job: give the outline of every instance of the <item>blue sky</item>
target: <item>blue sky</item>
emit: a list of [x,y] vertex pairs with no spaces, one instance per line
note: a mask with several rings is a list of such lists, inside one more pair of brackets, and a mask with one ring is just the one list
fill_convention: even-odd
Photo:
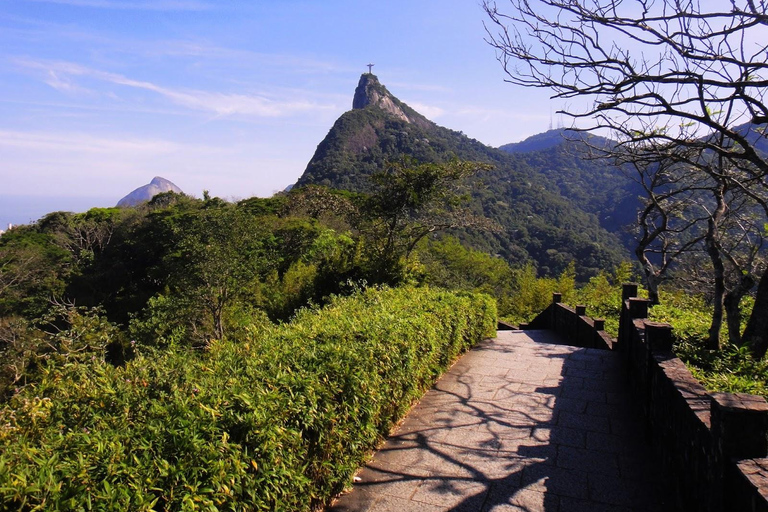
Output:
[[[358,0],[215,2],[207,0],[0,0],[0,201],[10,196],[39,198],[49,211],[78,202],[106,206],[160,174],[198,197],[204,189],[227,199],[269,195],[296,181],[336,118],[350,109],[355,85],[369,62],[375,63],[374,72],[392,93],[434,121],[496,147],[548,129],[551,111],[546,91],[523,90],[506,83],[492,48],[484,42],[483,13],[478,0],[394,0],[389,2]],[[8,221],[3,215],[13,201],[6,200],[5,209],[0,203],[0,223]]]

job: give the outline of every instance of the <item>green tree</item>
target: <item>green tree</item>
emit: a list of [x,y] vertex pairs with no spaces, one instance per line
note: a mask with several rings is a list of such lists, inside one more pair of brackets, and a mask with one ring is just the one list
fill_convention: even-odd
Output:
[[217,339],[223,338],[227,330],[224,321],[226,308],[239,300],[255,300],[259,290],[259,278],[267,271],[271,264],[267,250],[267,239],[270,235],[265,226],[252,216],[233,206],[219,208],[203,209],[188,216],[178,227],[179,243],[169,256],[172,273],[170,278],[171,292],[184,298],[192,309],[203,312],[210,327],[210,333],[202,332],[201,336],[208,334]]
[[384,171],[372,175],[373,192],[360,203],[358,227],[365,239],[365,248],[370,259],[373,279],[377,282],[395,282],[401,273],[403,261],[408,258],[420,240],[432,233],[452,228],[467,227],[489,229],[494,226],[486,218],[477,216],[461,205],[469,198],[461,193],[468,177],[489,169],[489,165],[455,160],[442,164],[416,164],[408,160],[390,163]]

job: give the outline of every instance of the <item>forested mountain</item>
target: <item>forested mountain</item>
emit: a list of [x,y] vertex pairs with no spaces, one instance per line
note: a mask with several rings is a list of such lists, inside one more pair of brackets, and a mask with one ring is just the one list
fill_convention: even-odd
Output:
[[[363,74],[356,91],[352,109],[340,117],[320,144],[297,185],[316,184],[356,191],[369,190],[369,175],[384,169],[387,163],[409,157],[421,162],[443,162],[456,159],[490,163],[494,169],[478,176],[472,184],[472,208],[497,222],[501,229],[495,233],[462,232],[458,235],[473,246],[503,257],[513,263],[534,260],[543,274],[558,274],[573,261],[581,278],[596,274],[601,269],[610,268],[629,255],[615,232],[622,219],[616,219],[615,208],[627,195],[623,189],[604,186],[603,181],[611,181],[611,169],[598,166],[600,171],[590,174],[593,163],[581,160],[565,145],[551,144],[539,151],[514,154],[487,146],[458,132],[438,126],[396,98],[371,74]],[[603,194],[597,201],[588,195],[596,190]],[[553,142],[559,134],[549,134]]]
[[503,145],[499,149],[515,155],[544,176],[547,184],[582,210],[597,216],[602,227],[618,236],[629,250],[633,250],[633,235],[632,230],[644,191],[631,170],[620,170],[615,166],[590,154],[589,148],[607,146],[614,143],[608,139],[566,129],[556,129],[535,135],[521,142]]

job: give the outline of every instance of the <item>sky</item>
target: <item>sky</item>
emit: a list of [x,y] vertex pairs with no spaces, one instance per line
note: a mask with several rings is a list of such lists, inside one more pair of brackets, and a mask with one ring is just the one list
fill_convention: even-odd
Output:
[[435,122],[497,147],[547,130],[559,105],[549,103],[547,91],[518,88],[504,82],[505,76],[492,48],[485,42],[484,13],[479,0],[258,0],[246,1],[181,0],[0,0],[0,230],[8,223],[28,222],[51,210],[82,211],[92,206],[112,206],[122,197],[159,175],[172,181],[188,194],[200,197],[203,191],[230,200],[256,196],[267,197],[296,181],[335,120],[351,107],[355,87],[367,64],[393,94]]

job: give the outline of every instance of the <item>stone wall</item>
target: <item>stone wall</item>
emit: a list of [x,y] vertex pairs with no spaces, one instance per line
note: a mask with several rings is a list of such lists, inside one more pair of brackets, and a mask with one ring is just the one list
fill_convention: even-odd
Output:
[[625,362],[628,383],[646,421],[646,430],[666,474],[676,482],[677,500],[679,509],[711,512],[742,511],[768,512],[768,402],[760,396],[726,393],[708,393],[672,351],[672,326],[648,321],[649,300],[637,298],[637,285],[624,285],[619,335],[616,340],[606,339],[601,323],[587,318],[583,307],[570,308],[561,304],[559,294],[554,295],[552,304],[533,321],[521,328],[554,330],[569,339],[574,345],[620,351]]
[[604,319],[590,319],[586,314],[586,307],[581,305],[571,308],[561,303],[561,294],[555,293],[553,297],[553,302],[529,324],[521,324],[520,328],[525,330],[538,329],[549,329],[570,340],[576,346],[611,350],[615,342],[604,330]]

